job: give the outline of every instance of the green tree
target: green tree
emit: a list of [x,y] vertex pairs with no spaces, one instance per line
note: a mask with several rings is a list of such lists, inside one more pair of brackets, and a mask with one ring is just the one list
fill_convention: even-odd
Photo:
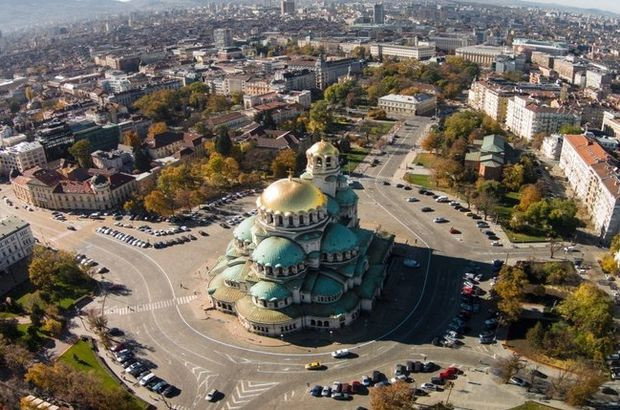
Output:
[[503,320],[507,322],[512,322],[519,319],[521,311],[521,305],[524,294],[523,288],[527,283],[527,277],[524,271],[520,268],[512,266],[504,265],[500,271],[499,278],[493,290],[499,298],[498,308],[502,313]]
[[271,168],[273,175],[277,178],[281,178],[285,176],[289,170],[295,171],[297,167],[296,160],[296,155],[294,151],[290,149],[286,149],[279,152],[273,161],[272,160]]
[[518,164],[514,164],[505,167],[503,171],[503,178],[502,182],[506,188],[510,191],[518,191],[524,182],[524,170],[522,165]]
[[150,167],[151,161],[149,154],[145,150],[138,146],[135,146],[132,151],[134,159],[134,168],[141,172],[145,172],[151,169],[151,165]]
[[144,201],[144,206],[147,211],[155,213],[159,215],[166,216],[172,215],[174,212],[173,203],[172,199],[168,197],[162,192],[158,190],[154,190],[145,196]]
[[90,142],[86,139],[82,139],[74,143],[68,150],[68,151],[78,163],[82,168],[88,168],[92,166],[92,159],[90,155],[92,151]]
[[327,102],[323,100],[313,103],[310,109],[309,117],[309,121],[307,125],[308,131],[316,135],[324,135],[332,127],[333,119],[333,115],[331,110],[330,110]]
[[229,135],[227,127],[221,125],[216,131],[217,135],[215,143],[215,149],[218,153],[222,155],[227,156],[231,153],[232,147],[232,142]]
[[571,124],[566,124],[562,126],[561,126],[559,130],[560,135],[561,134],[574,135],[579,135],[583,133],[583,132],[580,126]]

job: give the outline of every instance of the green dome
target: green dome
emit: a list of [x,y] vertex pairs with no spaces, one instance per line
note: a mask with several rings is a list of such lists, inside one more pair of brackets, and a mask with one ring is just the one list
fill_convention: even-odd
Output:
[[343,225],[336,223],[329,223],[325,229],[321,245],[321,252],[326,253],[333,253],[351,250],[357,246],[357,236],[349,229]]
[[274,267],[288,267],[297,265],[303,262],[305,258],[305,254],[303,250],[298,244],[287,238],[275,236],[271,236],[260,242],[252,254],[252,259],[259,264]]
[[240,223],[233,231],[233,235],[235,239],[240,240],[246,242],[252,242],[252,238],[251,229],[253,226],[256,218],[256,214],[247,218]]
[[281,285],[274,282],[266,281],[261,281],[253,285],[250,289],[250,293],[253,297],[270,301],[275,299],[276,300],[283,300],[291,296],[290,291],[285,287]]
[[357,202],[358,198],[357,194],[350,188],[347,187],[346,189],[337,191],[336,194],[336,199],[340,205],[353,205]]
[[340,214],[340,206],[338,202],[333,198],[330,196],[328,196],[327,209],[328,214],[332,216],[336,216]]
[[225,270],[220,274],[224,281],[229,281],[236,282],[238,283],[243,281],[243,273],[245,264],[237,264],[237,265],[230,267]]
[[332,297],[340,295],[344,289],[342,284],[334,279],[326,275],[320,274],[315,281],[313,289],[311,294],[318,296]]

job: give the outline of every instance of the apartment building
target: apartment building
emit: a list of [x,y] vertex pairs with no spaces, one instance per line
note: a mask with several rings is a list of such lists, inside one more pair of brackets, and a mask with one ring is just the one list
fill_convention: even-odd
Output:
[[609,155],[597,142],[583,135],[565,135],[559,165],[577,198],[584,203],[597,233],[600,239],[607,242],[620,230],[620,178],[618,174],[618,168],[613,164]]
[[552,134],[552,135],[545,137],[542,142],[540,152],[546,157],[553,160],[559,160],[562,151],[563,141],[563,135],[559,134]]
[[393,94],[390,94],[379,98],[378,103],[378,107],[390,114],[419,115],[428,115],[433,114],[437,104],[436,98],[434,95],[422,94],[417,94],[413,96]]
[[495,83],[488,81],[475,81],[470,88],[468,96],[468,105],[477,110],[482,111],[499,123],[504,123],[506,118],[508,102],[514,94],[511,88],[504,85]]
[[557,133],[563,125],[580,125],[581,116],[565,108],[555,108],[539,105],[530,101],[527,97],[515,96],[508,101],[506,119],[505,124],[508,130],[519,136],[528,140],[538,133],[543,133],[548,134]]
[[611,135],[617,138],[620,137],[620,113],[611,111],[605,111],[603,115],[602,130]]
[[228,48],[233,46],[233,41],[232,32],[230,28],[220,28],[214,30],[213,35],[215,46],[220,49]]
[[8,175],[14,169],[22,173],[26,170],[36,166],[45,167],[47,163],[44,150],[42,145],[36,141],[34,142],[21,142],[16,145],[2,149],[0,149],[0,175]]
[[32,253],[35,242],[29,223],[26,222],[14,216],[9,216],[0,219],[0,295],[4,294],[27,279],[26,269],[19,271],[14,269],[17,264],[29,257]]
[[425,60],[435,56],[436,52],[434,43],[427,45],[419,45],[411,46],[392,44],[386,44],[376,43],[370,45],[370,54],[375,58],[393,57],[394,58],[414,58],[420,60]]

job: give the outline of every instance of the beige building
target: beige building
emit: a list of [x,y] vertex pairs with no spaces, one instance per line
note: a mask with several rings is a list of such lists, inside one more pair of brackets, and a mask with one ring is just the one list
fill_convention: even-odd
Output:
[[610,134],[615,137],[620,137],[620,113],[615,112],[611,111],[605,111],[603,115],[602,130]]
[[620,179],[616,168],[610,161],[611,157],[607,153],[597,142],[583,135],[565,135],[560,158],[560,166],[577,198],[584,203],[599,237],[607,243],[620,229]]
[[21,142],[16,145],[5,148],[0,150],[0,175],[7,175],[14,169],[22,173],[26,170],[36,166],[45,167],[47,164],[46,158],[43,146],[38,142]]
[[109,172],[101,171],[86,175],[86,179],[70,179],[57,171],[48,169],[43,169],[36,167],[13,179],[12,188],[17,198],[27,204],[48,209],[81,210],[104,210],[117,208],[123,205],[137,189],[137,184],[133,176],[117,172]]
[[476,63],[485,68],[490,68],[498,56],[513,56],[512,50],[504,47],[489,46],[481,45],[475,45],[473,46],[469,46],[457,48],[455,51],[456,56],[461,57],[466,60]]
[[376,58],[390,57],[401,58],[412,58],[420,60],[428,59],[436,55],[435,44],[411,46],[391,44],[385,44],[377,43],[375,44],[371,44],[370,49],[370,54]]
[[469,91],[468,98],[468,103],[470,107],[482,111],[493,119],[501,124],[505,123],[507,112],[508,101],[514,94],[511,90],[498,84],[486,81],[475,81],[472,85]]
[[392,94],[390,94],[379,98],[378,103],[378,107],[382,109],[388,113],[412,115],[428,115],[433,114],[437,104],[437,100],[434,95],[422,94],[417,94],[413,96]]

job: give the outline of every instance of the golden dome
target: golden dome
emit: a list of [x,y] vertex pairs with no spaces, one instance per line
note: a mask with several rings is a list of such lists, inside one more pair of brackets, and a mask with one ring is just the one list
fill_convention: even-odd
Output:
[[257,201],[257,206],[273,211],[280,211],[281,213],[307,211],[326,206],[327,202],[327,198],[316,185],[308,181],[295,178],[287,178],[278,180],[267,187],[260,196]]
[[339,155],[339,151],[334,145],[327,141],[321,140],[313,145],[305,152],[309,155],[319,155],[324,156],[328,155],[337,156]]

